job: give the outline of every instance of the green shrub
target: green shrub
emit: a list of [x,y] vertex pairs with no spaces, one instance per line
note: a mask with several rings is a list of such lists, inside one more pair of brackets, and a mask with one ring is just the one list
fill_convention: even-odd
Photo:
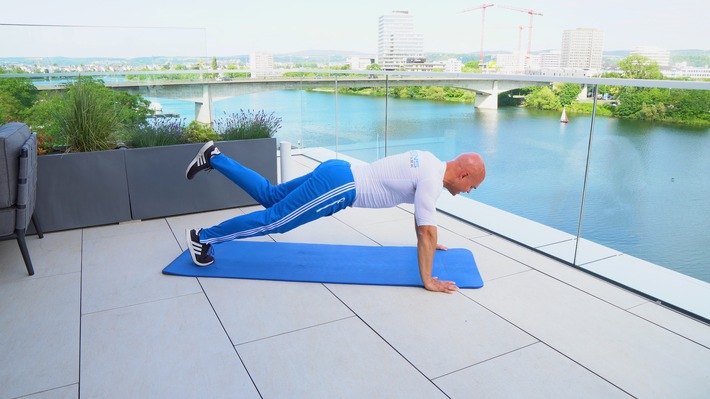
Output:
[[[593,102],[574,102],[566,107],[568,113],[574,113],[591,114],[593,107]],[[612,116],[612,107],[605,105],[601,104],[597,104],[596,115],[599,116]]]
[[216,128],[222,140],[235,140],[259,138],[271,138],[281,127],[282,118],[275,117],[273,113],[267,114],[263,110],[255,112],[249,110],[245,111],[241,109],[239,113],[228,115],[215,121]]
[[576,101],[577,96],[582,92],[582,88],[579,84],[567,83],[562,84],[554,86],[554,91],[558,94],[561,106],[568,106]]
[[25,120],[30,108],[36,103],[39,97],[39,92],[29,79],[21,78],[0,79],[0,123],[5,123],[11,121],[21,121]]
[[551,88],[547,86],[543,86],[535,89],[527,96],[523,104],[526,107],[534,108],[544,110],[558,110],[562,108],[559,97],[553,92]]
[[112,98],[112,91],[92,79],[81,78],[74,83],[69,85],[65,98],[56,111],[56,120],[69,151],[78,152],[98,151],[116,148],[116,136],[121,126],[118,116],[119,110]]
[[127,131],[126,136],[129,145],[134,148],[140,148],[158,146],[162,146],[188,143],[187,129],[184,119],[174,118],[162,118],[158,119],[153,119],[134,128]]
[[218,140],[219,138],[218,134],[207,124],[202,123],[195,120],[193,120],[188,126],[186,130],[186,138],[188,143],[203,143],[212,140]]
[[40,93],[39,98],[27,112],[24,121],[29,124],[32,130],[38,132],[39,146],[43,153],[53,152],[58,147],[74,152],[96,151],[116,148],[118,140],[146,123],[146,119],[150,112],[148,108],[149,101],[145,100],[141,96],[118,92],[104,86],[103,82],[89,77],[81,77],[72,83],[66,85],[66,90],[58,93]]

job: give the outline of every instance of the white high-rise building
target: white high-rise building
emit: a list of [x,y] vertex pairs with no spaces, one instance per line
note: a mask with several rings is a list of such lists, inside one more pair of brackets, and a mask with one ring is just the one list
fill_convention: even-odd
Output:
[[[507,73],[522,73],[525,68],[525,56],[521,53],[515,52],[511,54],[499,54],[492,56],[495,60],[495,67],[501,71]],[[532,56],[530,60],[532,62]]]
[[444,72],[451,73],[459,73],[462,71],[463,65],[462,61],[460,59],[448,58],[444,63]]
[[597,70],[601,69],[602,65],[603,45],[604,35],[602,31],[596,29],[579,28],[572,30],[565,30],[563,33],[561,55],[561,68],[572,68]]
[[630,51],[631,55],[640,55],[648,58],[652,61],[658,63],[659,67],[663,68],[665,67],[669,67],[670,63],[670,51],[668,50],[655,47],[637,47]]
[[380,16],[378,27],[378,64],[384,70],[394,70],[407,69],[408,59],[424,60],[424,55],[423,34],[416,33],[414,27],[414,17],[407,11],[394,11],[389,14]]
[[249,57],[249,62],[250,66],[251,76],[253,78],[268,76],[273,75],[274,67],[273,54],[256,52],[257,53],[251,53]]
[[560,51],[549,51],[540,54],[540,68],[559,68],[561,64],[561,55]]
[[372,64],[375,63],[375,59],[371,57],[352,56],[354,57],[348,57],[347,62],[351,69],[356,70],[366,70],[367,67]]

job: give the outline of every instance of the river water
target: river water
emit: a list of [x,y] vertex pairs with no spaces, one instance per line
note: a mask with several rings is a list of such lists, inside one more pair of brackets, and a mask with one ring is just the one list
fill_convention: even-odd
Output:
[[[416,148],[431,151],[443,161],[467,150],[483,154],[487,168],[487,180],[469,197],[490,205],[572,234],[577,233],[591,120],[589,115],[570,115],[569,124],[560,124],[558,113],[514,108],[479,110],[468,104],[454,104],[416,100],[388,99],[385,113],[385,99],[351,95],[337,95],[306,91],[273,91],[246,95],[213,103],[215,118],[243,110],[264,110],[282,119],[282,127],[275,137],[306,147],[327,147],[366,161]],[[710,129],[672,126],[602,117],[596,117],[582,231],[584,238],[710,283],[710,176]],[[168,99],[150,99],[162,103],[165,113],[179,113],[188,120],[194,119],[194,104]]]

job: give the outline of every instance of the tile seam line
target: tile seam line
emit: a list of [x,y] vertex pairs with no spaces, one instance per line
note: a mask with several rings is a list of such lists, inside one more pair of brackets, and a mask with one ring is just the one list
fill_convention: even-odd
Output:
[[[525,346],[527,347],[536,343],[540,343],[546,346],[580,367],[621,391],[633,398],[637,397],[601,375],[593,370],[590,369],[581,363],[567,355],[530,332],[522,328],[516,324],[489,308],[472,298],[462,293],[463,296],[500,318],[521,331],[535,339],[538,342]],[[516,350],[522,349],[521,347]],[[515,351],[511,351],[510,353]]]
[[[16,284],[29,281],[36,281],[48,279],[56,277],[61,277],[79,274],[81,276],[82,271],[80,269],[74,271],[55,273],[57,274],[45,275],[43,276],[35,274],[34,276],[29,276],[23,275],[22,277],[15,280],[0,282],[0,289],[7,285]],[[81,258],[80,261],[81,264]]]
[[[706,324],[710,323],[707,318],[701,315],[672,304],[672,303],[660,299],[607,277],[578,265],[571,264],[563,259],[548,254],[534,247],[529,246],[510,238],[478,225],[472,224],[474,226],[489,231],[493,235],[498,237],[510,243],[518,245],[535,253],[557,262],[572,269],[593,277],[600,281],[604,282],[621,290],[635,295],[645,300],[661,303],[665,306],[701,323]],[[538,269],[500,252],[495,249],[473,239],[469,239],[501,255],[520,263],[578,290],[620,309],[625,310],[625,309],[586,291]],[[606,259],[625,255],[623,254],[616,254],[603,259]],[[594,262],[588,262],[584,264],[587,265]]]
[[522,346],[508,351],[485,359],[460,368],[443,374],[439,376],[431,378],[433,380],[437,380],[445,377],[459,372],[476,366],[487,362],[507,355],[538,344],[544,344],[543,342],[536,339],[536,341]]
[[78,383],[71,383],[69,384],[61,385],[54,387],[40,390],[35,392],[24,394],[23,395],[11,398],[12,399],[17,399],[30,398],[36,395],[39,395],[47,393],[61,389],[70,387],[76,385],[78,391]]
[[[135,303],[132,303],[120,306],[116,306],[104,309],[100,309],[82,314],[82,316],[85,316],[103,313],[117,310],[122,309],[131,308],[144,305],[155,303],[186,297],[203,294],[205,292],[199,291],[194,291],[196,292],[187,293],[166,297],[153,299]],[[196,277],[191,277],[197,279]]]
[[82,368],[82,346],[83,318],[83,288],[84,258],[84,237],[85,229],[81,228],[81,246],[80,269],[79,294],[79,321],[78,354],[78,368],[77,391],[77,398],[81,399],[81,390],[82,382],[81,384]]
[[[653,303],[677,314],[685,317],[694,322],[707,326],[703,321],[691,317],[670,307],[666,306],[664,302],[653,301],[621,287],[616,286],[607,282],[603,279],[599,278],[594,275],[585,273],[593,277],[597,280],[608,284],[612,287],[637,296],[646,302],[627,308],[620,306],[587,291],[561,279],[551,275],[548,273],[513,259],[529,268],[529,270],[519,272],[489,280],[490,281],[498,281],[510,277],[518,276],[525,273],[534,271],[565,285],[601,302],[613,307],[643,321],[653,325],[688,341],[696,344],[705,349],[710,349],[708,346],[701,343],[696,340],[682,334],[667,327],[657,323],[631,311],[631,309],[650,303]],[[494,249],[488,248],[494,251]]]
[[[545,276],[598,300],[608,304],[620,310],[628,312],[628,309],[625,308],[590,292],[547,272],[500,252],[496,249],[474,240],[470,240],[498,254],[521,264],[529,268],[529,270],[515,273],[505,276],[498,277],[488,281],[499,280],[512,276],[531,271],[535,271]],[[611,287],[636,296],[646,301],[650,301],[649,299],[629,290],[611,283],[593,274],[587,273],[572,266],[568,266],[563,263],[558,261],[553,258],[549,258],[560,263],[564,266],[570,267],[570,270],[575,270],[584,274],[582,275],[593,277],[595,281],[606,283]],[[636,305],[632,307],[639,306],[640,305]]]
[[326,285],[324,284],[325,288],[347,308],[352,312],[354,316],[358,319],[369,329],[377,336],[399,356],[423,377],[428,381],[446,397],[450,399],[452,398],[449,395],[421,370],[415,365],[405,356],[390,342],[383,336],[377,331],[368,323],[356,312],[337,295]]
[[349,316],[335,319],[329,321],[318,323],[311,325],[275,334],[260,338],[254,339],[248,341],[240,342],[233,345],[236,347],[242,346],[278,337],[290,334],[292,333],[304,331],[334,323],[349,319],[356,317],[354,314]]
[[233,341],[226,328],[217,311],[205,290],[203,285],[199,278],[196,278],[202,292],[201,293],[208,303],[228,340],[229,340],[231,347],[233,351],[236,355],[260,398],[263,398],[263,396],[259,389],[259,388],[239,353]]

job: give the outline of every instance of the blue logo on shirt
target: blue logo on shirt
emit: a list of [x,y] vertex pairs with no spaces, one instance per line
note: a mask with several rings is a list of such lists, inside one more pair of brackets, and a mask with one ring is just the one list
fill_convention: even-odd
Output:
[[410,167],[413,168],[418,168],[419,166],[419,161],[418,152],[413,152],[415,151],[411,152],[410,153]]

